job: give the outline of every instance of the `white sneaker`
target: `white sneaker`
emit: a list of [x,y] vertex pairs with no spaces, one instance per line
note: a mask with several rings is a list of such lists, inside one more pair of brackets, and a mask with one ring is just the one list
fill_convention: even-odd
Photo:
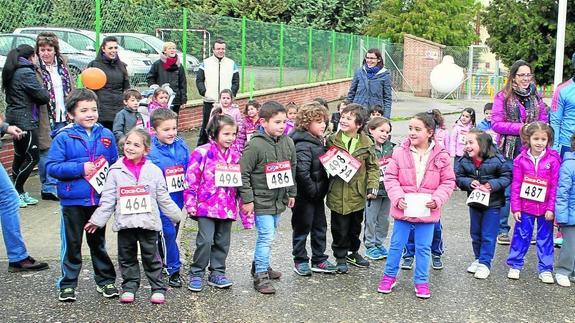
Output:
[[518,280],[520,275],[520,270],[518,269],[511,268],[508,273],[507,277],[510,279]]
[[569,287],[571,286],[571,282],[568,276],[560,274],[555,274],[555,278],[557,282],[558,285],[565,287]]
[[541,272],[539,275],[539,279],[544,283],[548,284],[552,284],[554,283],[554,279],[552,273],[547,271],[545,272]]
[[487,266],[483,264],[479,264],[474,275],[475,278],[480,279],[486,279],[490,274],[490,270]]
[[470,273],[476,273],[476,272],[478,268],[479,262],[480,261],[476,260],[467,268],[467,272]]

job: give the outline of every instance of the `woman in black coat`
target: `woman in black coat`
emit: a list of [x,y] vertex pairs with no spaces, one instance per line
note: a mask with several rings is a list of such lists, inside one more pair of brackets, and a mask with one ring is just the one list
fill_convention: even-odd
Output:
[[36,68],[33,62],[35,58],[35,49],[28,45],[20,45],[8,53],[2,73],[2,85],[6,98],[6,121],[26,132],[21,138],[14,137],[14,160],[12,166],[12,175],[20,200],[20,207],[37,204],[38,200],[31,197],[24,189],[24,185],[39,160],[38,126],[39,106],[49,103],[50,99],[48,91],[42,86],[36,76]]
[[173,42],[164,42],[163,50],[160,55],[160,59],[153,63],[147,76],[148,86],[155,84],[161,86],[168,83],[174,92],[175,96],[170,108],[175,112],[179,113],[180,108],[186,104],[187,100],[187,83],[185,70],[182,64],[182,58],[177,55],[176,46]]

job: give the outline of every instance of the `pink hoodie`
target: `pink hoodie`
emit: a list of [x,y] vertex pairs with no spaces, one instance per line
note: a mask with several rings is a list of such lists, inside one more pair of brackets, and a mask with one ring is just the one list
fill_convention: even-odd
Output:
[[435,140],[436,143],[446,150],[450,149],[449,148],[450,139],[449,136],[449,132],[444,128],[437,128],[434,136]]
[[451,135],[449,141],[449,154],[453,157],[458,157],[463,156],[464,152],[466,135],[473,126],[471,122],[467,125],[463,125],[459,119],[455,124],[451,132]]

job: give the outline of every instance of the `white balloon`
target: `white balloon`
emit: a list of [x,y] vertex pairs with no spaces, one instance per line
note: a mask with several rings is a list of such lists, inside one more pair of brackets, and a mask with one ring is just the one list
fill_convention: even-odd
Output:
[[452,56],[447,55],[443,57],[443,58],[441,63],[434,67],[430,74],[430,83],[434,90],[440,93],[449,93],[456,89],[460,85],[464,78],[464,73],[462,68],[455,64]]

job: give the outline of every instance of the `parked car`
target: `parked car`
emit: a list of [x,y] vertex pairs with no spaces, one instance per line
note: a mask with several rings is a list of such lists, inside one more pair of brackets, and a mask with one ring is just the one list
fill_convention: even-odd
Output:
[[[68,43],[77,50],[78,50],[94,59],[96,55],[96,47],[94,45],[96,38],[96,32],[72,28],[48,27],[25,27],[16,29],[13,33],[20,34],[36,34],[47,31],[55,33],[60,39]],[[118,54],[121,60],[127,64],[128,73],[133,84],[141,83],[146,81],[146,76],[151,66],[152,62],[149,58],[144,55],[127,50],[119,46],[118,50]],[[101,39],[108,35],[101,33]]]
[[[110,35],[117,37],[121,46],[126,49],[134,52],[143,54],[150,58],[154,62],[159,59],[163,48],[164,41],[159,38],[147,34],[137,33],[107,33]],[[189,72],[195,72],[199,69],[200,61],[195,57],[188,54],[186,57],[186,67]],[[178,50],[178,56],[183,57],[183,53]]]

